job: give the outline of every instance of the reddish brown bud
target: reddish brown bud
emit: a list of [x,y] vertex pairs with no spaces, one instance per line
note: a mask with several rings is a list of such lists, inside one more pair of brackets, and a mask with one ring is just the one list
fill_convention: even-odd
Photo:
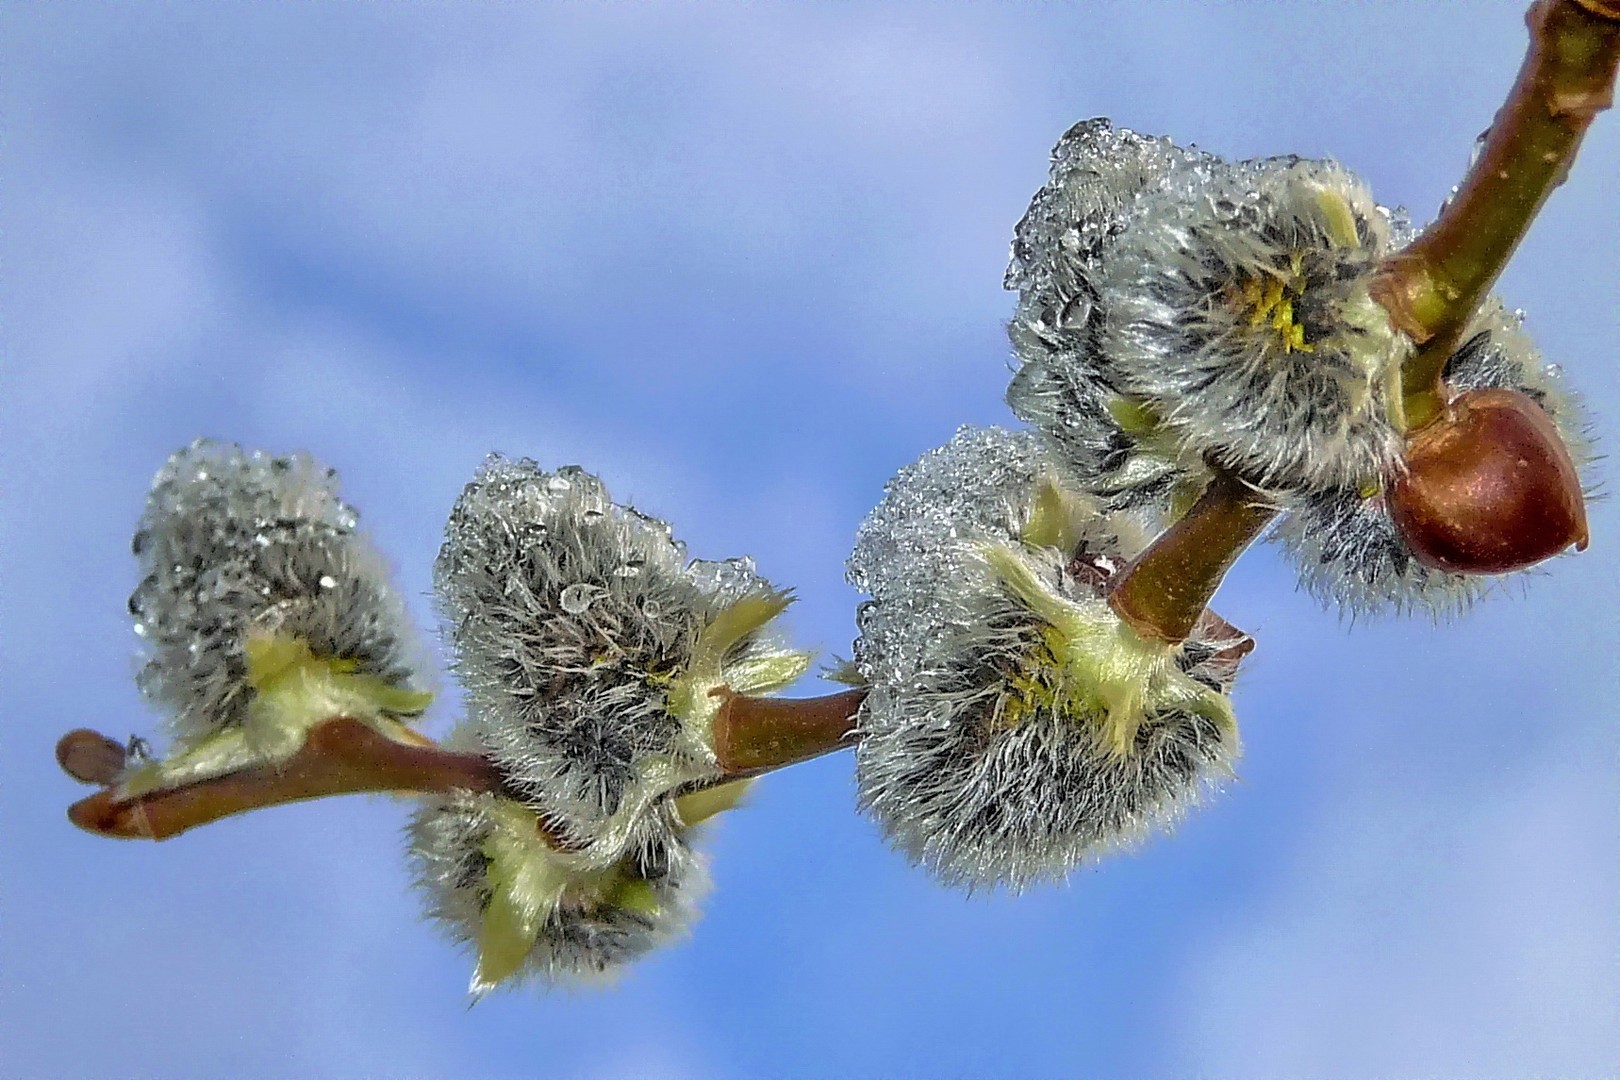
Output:
[[88,729],[76,729],[63,736],[56,746],[56,759],[65,773],[82,783],[110,786],[116,781],[126,764],[126,748],[114,740]]
[[1405,454],[1405,472],[1394,477],[1386,492],[1393,520],[1407,546],[1421,563],[1450,572],[1489,574],[1524,569],[1574,545],[1583,551],[1589,541],[1584,501],[1578,473],[1551,419],[1535,401],[1521,392],[1503,389],[1466,391],[1452,400],[1438,419],[1412,434]]

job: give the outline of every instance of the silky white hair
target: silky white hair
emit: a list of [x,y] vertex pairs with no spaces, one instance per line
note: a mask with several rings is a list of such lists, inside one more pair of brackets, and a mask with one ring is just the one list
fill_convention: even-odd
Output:
[[1375,272],[1390,249],[1390,224],[1360,179],[1336,163],[1279,158],[1226,165],[1206,160],[1170,172],[1138,201],[1136,211],[1100,263],[1097,288],[1103,313],[1100,348],[1123,390],[1143,399],[1188,453],[1206,458],[1261,486],[1280,491],[1313,491],[1348,486],[1381,476],[1399,455],[1399,369],[1411,346],[1368,292]]
[[1016,228],[1004,286],[1019,293],[1019,303],[1007,329],[1018,365],[1005,396],[1014,414],[1039,430],[1065,464],[1071,483],[1113,508],[1162,506],[1183,474],[1202,470],[1197,460],[1146,442],[1120,424],[1109,407],[1122,393],[1117,374],[1103,353],[1100,332],[1107,314],[1099,294],[1098,271],[1145,193],[1174,169],[1215,159],[1164,138],[1142,135],[1098,118],[1076,123],[1052,150],[1049,180],[1036,194]]
[[[606,821],[657,793],[643,790],[643,766],[653,757],[675,761],[685,781],[718,774],[714,763],[682,738],[682,722],[667,708],[670,683],[690,665],[701,632],[716,615],[744,596],[779,595],[747,559],[690,563],[668,524],[612,501],[600,479],[574,466],[547,473],[530,460],[509,460],[492,455],[456,501],[434,569],[437,595],[456,674],[465,688],[468,711],[479,719],[487,751],[517,791],[543,810],[549,822],[572,842],[593,843]],[[726,664],[744,664],[784,650],[771,635],[754,631],[727,653]]]
[[352,661],[356,672],[404,688],[418,682],[422,655],[416,632],[381,557],[358,530],[358,514],[339,498],[337,473],[304,454],[281,457],[209,440],[199,440],[173,454],[155,476],[132,546],[143,575],[128,604],[146,655],[136,680],[145,695],[163,708],[172,734],[191,741],[246,722],[255,691],[248,685],[245,641],[251,632],[275,633],[303,641],[317,658]]
[[[1001,584],[984,557],[985,543],[1012,544],[1030,573],[1064,601],[1106,610],[1099,599],[1101,583],[1141,547],[1146,534],[1127,514],[1106,515],[1081,499],[1072,504],[1073,551],[1022,544],[1041,482],[1053,483],[1059,464],[1034,433],[964,428],[946,445],[900,471],[860,529],[849,567],[850,582],[873,597],[860,608],[855,660],[871,689],[858,717],[857,780],[860,802],[897,848],[948,884],[1021,888],[1037,880],[1061,878],[1076,866],[1170,825],[1207,790],[1228,776],[1239,749],[1235,727],[1185,708],[1151,705],[1126,754],[1111,753],[1090,717],[1043,704],[1014,719],[1006,710],[1014,677],[1041,645],[1047,624]],[[1170,659],[1178,674],[1219,695],[1228,691],[1236,666],[1226,649],[1243,636],[1222,637],[1208,621]]]

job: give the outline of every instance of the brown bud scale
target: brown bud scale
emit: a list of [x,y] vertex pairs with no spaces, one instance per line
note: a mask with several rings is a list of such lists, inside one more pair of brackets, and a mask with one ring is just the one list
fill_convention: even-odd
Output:
[[1579,474],[1549,415],[1528,395],[1507,388],[1463,392],[1450,402],[1440,418],[1412,434],[1405,458],[1405,471],[1392,479],[1386,493],[1393,521],[1413,555],[1423,564],[1454,573],[1495,574],[1527,568],[1574,545],[1584,551],[1589,537]]
[[126,748],[114,740],[95,731],[80,728],[68,733],[59,740],[56,749],[57,764],[70,776],[81,783],[108,786],[116,782],[126,765]]

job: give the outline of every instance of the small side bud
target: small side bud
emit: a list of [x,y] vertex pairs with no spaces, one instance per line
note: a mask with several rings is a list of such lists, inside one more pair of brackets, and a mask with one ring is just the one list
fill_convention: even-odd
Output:
[[1527,568],[1572,546],[1583,551],[1589,541],[1585,507],[1578,471],[1550,416],[1526,394],[1505,388],[1465,392],[1451,401],[1442,417],[1412,435],[1405,457],[1405,469],[1394,477],[1386,494],[1395,525],[1415,557],[1426,565],[1457,573],[1496,574]]
[[[1316,597],[1356,616],[1420,612],[1440,619],[1463,612],[1490,590],[1492,578],[1475,571],[1457,572],[1420,558],[1394,521],[1385,481],[1365,485],[1309,494],[1291,500],[1274,533],[1296,564],[1302,585]],[[1586,470],[1593,458],[1587,419],[1578,397],[1565,386],[1560,370],[1547,362],[1524,327],[1524,316],[1492,296],[1467,326],[1463,342],[1446,361],[1444,383],[1452,397],[1489,390],[1509,391],[1532,400],[1551,421],[1577,470]]]
[[62,737],[56,745],[56,756],[59,766],[72,778],[82,783],[108,786],[114,783],[125,768],[128,756],[127,747],[97,732],[87,729],[75,729]]

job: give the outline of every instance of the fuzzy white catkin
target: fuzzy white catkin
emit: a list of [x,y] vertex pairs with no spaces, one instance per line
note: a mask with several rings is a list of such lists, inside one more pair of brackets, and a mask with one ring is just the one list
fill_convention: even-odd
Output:
[[[861,803],[900,850],[949,884],[1022,886],[1061,877],[1078,865],[1173,823],[1208,788],[1226,778],[1239,750],[1235,727],[1189,709],[1151,707],[1127,754],[1110,754],[1090,717],[1043,706],[1015,718],[1007,709],[1013,676],[1043,642],[1044,624],[1004,589],[985,559],[986,544],[1012,545],[1027,568],[1065,602],[1106,608],[1097,598],[1101,583],[1139,549],[1145,537],[1131,519],[1074,503],[1075,551],[1020,544],[1041,485],[1060,475],[1061,466],[1034,434],[964,428],[950,443],[902,470],[860,529],[849,565],[850,582],[874,598],[861,606],[855,660],[871,689],[858,719],[857,781]],[[1210,620],[1171,659],[1173,678],[1213,694],[1225,694],[1236,668],[1231,646],[1245,639]]]
[[[561,900],[546,914],[520,968],[500,984],[513,987],[530,982],[548,986],[600,982],[652,950],[685,934],[699,915],[698,903],[709,887],[704,858],[690,847],[666,805],[643,818],[636,842],[613,869],[616,876],[644,887],[643,904],[617,904],[594,883],[599,874],[587,873],[563,892]],[[427,913],[456,944],[476,953],[486,910],[492,898],[486,843],[496,825],[496,797],[461,792],[421,801],[408,829],[408,848],[416,884],[426,899]]]
[[[1438,619],[1462,612],[1483,595],[1498,578],[1452,573],[1423,565],[1413,557],[1395,528],[1381,494],[1345,487],[1295,497],[1270,537],[1282,545],[1297,567],[1302,587],[1325,604],[1335,604],[1351,615],[1370,616],[1424,612]],[[1532,398],[1548,413],[1579,469],[1588,474],[1593,457],[1585,416],[1578,399],[1564,387],[1561,374],[1547,364],[1523,327],[1522,315],[1509,310],[1494,296],[1477,311],[1443,373],[1452,391],[1493,388],[1515,389]]]
[[1053,148],[1049,176],[1016,228],[1004,287],[1019,292],[1019,303],[1007,331],[1019,364],[1005,396],[1013,412],[1048,438],[1076,484],[1115,507],[1162,504],[1182,472],[1195,468],[1122,427],[1109,408],[1121,395],[1117,374],[1101,351],[1100,333],[1106,316],[1098,292],[1097,271],[1143,194],[1175,168],[1214,160],[1196,150],[1179,147],[1164,138],[1141,135],[1098,118],[1076,123]]
[[[647,789],[649,765],[662,762],[678,783],[715,775],[712,754],[692,740],[668,705],[672,681],[691,666],[701,632],[721,611],[746,596],[779,596],[746,559],[689,563],[667,524],[612,501],[600,480],[575,466],[547,473],[531,461],[491,457],[455,503],[435,568],[435,583],[456,673],[465,688],[469,712],[479,720],[488,752],[510,780],[572,842],[593,843],[607,821],[659,794]],[[754,631],[726,654],[727,665],[743,665],[784,652],[770,635]]]
[[1139,199],[1133,215],[1100,264],[1097,283],[1104,316],[1100,345],[1123,390],[1142,398],[1188,453],[1203,456],[1262,486],[1283,491],[1322,490],[1352,485],[1382,475],[1398,455],[1399,366],[1411,347],[1368,293],[1374,273],[1390,249],[1390,223],[1358,177],[1334,163],[1281,158],[1225,165],[1205,160],[1172,171]]
[[254,692],[248,683],[245,644],[250,633],[272,633],[299,640],[318,658],[353,662],[355,673],[406,689],[414,680],[420,654],[413,626],[380,556],[358,531],[358,514],[339,498],[337,474],[303,453],[281,458],[210,440],[200,440],[172,455],[155,477],[132,547],[144,576],[128,602],[147,657],[136,678],[144,694],[163,708],[173,735],[182,740],[196,740],[247,721]]

